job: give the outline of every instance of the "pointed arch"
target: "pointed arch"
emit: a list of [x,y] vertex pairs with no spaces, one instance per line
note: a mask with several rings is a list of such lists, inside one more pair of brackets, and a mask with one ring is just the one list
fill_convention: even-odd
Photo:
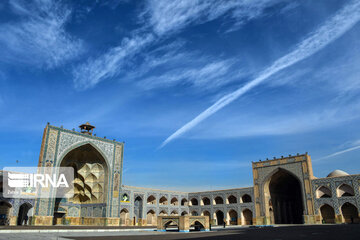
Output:
[[233,195],[229,195],[231,196],[228,196],[227,200],[228,204],[236,204],[237,202],[237,198]]
[[126,226],[128,221],[130,221],[129,218],[129,211],[125,208],[123,208],[120,212],[120,225],[122,226]]
[[333,207],[327,204],[325,204],[320,207],[320,213],[322,218],[322,222],[325,223],[335,223],[335,212]]
[[181,216],[187,216],[188,214],[188,212],[187,211],[183,211],[181,214]]
[[194,227],[194,230],[197,231],[202,231],[206,228],[204,226],[201,222],[197,221],[194,221],[190,226],[190,227]]
[[233,210],[235,209],[230,209],[232,210],[229,210],[227,214],[227,218],[229,225],[237,225],[238,223],[238,215],[237,211]]
[[174,196],[171,200],[171,205],[175,206],[179,205],[178,199],[175,197]]
[[146,217],[147,225],[150,226],[155,226],[157,221],[156,216],[156,214],[154,210],[149,210],[147,213]]
[[194,210],[194,211],[191,212],[191,216],[199,216],[198,212]]
[[159,204],[162,205],[167,205],[168,203],[168,201],[166,197],[164,196],[162,196],[159,200]]
[[346,202],[341,207],[341,211],[343,218],[344,222],[347,223],[358,223],[360,222],[358,208],[354,205],[352,203]]
[[211,216],[211,215],[209,211],[206,210],[202,212],[202,216],[208,216],[210,220]]
[[276,224],[298,224],[303,223],[304,202],[303,187],[301,182],[299,178],[293,173],[286,169],[282,168],[276,168],[272,173],[267,176],[264,186],[264,193],[266,217],[267,215],[271,220],[272,218],[271,214],[273,214],[274,222]]
[[106,167],[109,168],[110,164],[108,159],[107,158],[105,153],[95,144],[91,141],[83,141],[78,143],[77,143],[68,147],[64,150],[62,151],[61,155],[57,158],[58,160],[56,166],[59,167],[64,157],[70,152],[76,149],[86,145],[91,145],[104,159],[106,163]]
[[169,214],[172,216],[178,216],[178,212],[175,210],[174,210]]
[[220,196],[216,196],[214,199],[214,205],[219,205],[224,204],[224,199]]
[[167,216],[168,215],[166,210],[163,210],[159,212],[159,216]]
[[244,209],[242,212],[242,225],[252,225],[253,223],[253,214],[251,210],[249,209]]
[[332,196],[331,190],[328,187],[324,186],[320,186],[316,191],[316,198],[331,198]]
[[17,224],[18,225],[27,225],[28,223],[28,218],[29,218],[28,214],[30,209],[34,207],[30,204],[31,203],[26,202],[22,204],[21,204],[18,211]]
[[338,185],[337,191],[337,195],[338,197],[353,196],[355,195],[353,187],[347,184],[344,183],[339,186]]
[[[102,204],[99,217],[105,217],[107,213],[107,205],[109,197],[109,184],[111,177],[109,173],[110,170],[107,158],[103,152],[94,143],[87,141],[72,145],[65,150],[55,164],[59,167],[73,167],[75,171],[76,169],[74,183],[74,196],[71,198],[67,198],[65,194],[64,195],[53,200],[53,216],[55,221],[60,220],[64,215],[64,213],[57,212],[57,208],[61,202],[66,201],[78,204]],[[52,191],[56,192],[55,187]]]
[[179,227],[178,223],[172,220],[170,220],[165,222],[164,223],[163,225],[165,230],[169,227],[173,227],[171,228],[176,227],[177,227],[179,231]]
[[189,206],[195,206],[199,205],[198,202],[197,198],[193,198],[190,200],[190,204],[192,204]]
[[155,205],[156,204],[156,200],[155,196],[151,195],[147,198],[147,204]]
[[214,214],[214,218],[216,221],[216,225],[223,225],[224,223],[225,218],[224,215],[223,211],[219,210],[217,210]]
[[244,194],[243,196],[242,194],[241,201],[243,203],[248,203],[252,202],[252,199],[250,195],[248,194]]
[[188,200],[185,198],[184,197],[181,201],[181,206],[188,206]]
[[207,197],[203,197],[201,201],[201,205],[210,205],[211,203],[210,199]]

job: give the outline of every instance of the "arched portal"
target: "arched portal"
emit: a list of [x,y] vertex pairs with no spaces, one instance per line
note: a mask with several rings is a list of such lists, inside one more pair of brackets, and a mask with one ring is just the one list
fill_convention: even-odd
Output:
[[269,189],[275,222],[277,224],[299,224],[303,223],[303,207],[302,192],[300,183],[298,179],[286,170],[280,169],[271,178],[269,184]]
[[167,232],[168,231],[170,227],[171,230],[179,231],[179,227],[177,223],[173,221],[169,220],[171,221],[169,221],[164,224],[164,228]]
[[126,209],[122,209],[120,212],[120,225],[122,226],[126,226],[127,219],[129,219],[129,211]]
[[135,199],[134,204],[134,211],[135,225],[139,223],[142,218],[143,205],[143,201],[141,197],[139,196],[138,195]]
[[0,204],[0,225],[7,225],[8,223],[9,216],[10,210],[12,206],[9,202],[3,201],[1,201]]
[[223,225],[224,223],[224,213],[220,210],[218,210],[215,215],[216,217],[216,221],[217,225]]
[[72,150],[66,154],[60,163],[60,167],[74,167],[74,193],[73,197],[69,198],[64,197],[56,198],[54,206],[54,222],[57,222],[57,219],[64,217],[65,212],[60,210],[65,208],[61,205],[88,205],[88,207],[102,209],[99,211],[92,211],[94,215],[89,217],[105,217],[108,188],[108,167],[105,159],[101,153],[92,145],[89,143],[78,147]]
[[359,218],[358,209],[352,204],[347,202],[343,204],[341,208],[342,215],[345,222],[346,223],[357,223],[359,222]]
[[334,210],[330,205],[326,204],[320,208],[321,218],[322,216],[322,222],[325,223],[335,223],[335,214]]
[[194,230],[195,231],[201,231],[205,229],[205,228],[202,223],[201,223],[198,221],[194,221],[191,225],[190,227],[192,228],[193,226]]
[[146,216],[147,221],[147,225],[150,226],[155,226],[156,224],[156,215],[154,211],[152,210],[151,210],[147,212],[147,218]]
[[230,210],[228,213],[228,220],[230,225],[237,225],[238,221],[238,213],[234,210]]
[[252,211],[248,209],[246,209],[242,211],[242,225],[252,225],[253,223],[252,219],[253,217]]
[[29,203],[23,203],[19,208],[18,216],[17,221],[17,225],[27,225],[28,223],[29,217],[28,215],[29,211],[32,207],[33,206]]

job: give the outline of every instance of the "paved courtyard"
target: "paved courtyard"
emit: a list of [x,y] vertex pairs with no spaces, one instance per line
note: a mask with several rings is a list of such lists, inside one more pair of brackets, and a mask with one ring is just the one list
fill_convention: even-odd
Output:
[[308,226],[304,225],[294,226],[286,226],[259,228],[252,227],[230,228],[223,229],[217,228],[210,232],[192,232],[188,233],[168,232],[164,233],[155,231],[150,229],[118,229],[118,231],[115,229],[92,229],[88,230],[82,229],[72,229],[71,232],[40,232],[8,233],[0,233],[0,239],[17,239],[22,240],[33,239],[40,240],[44,239],[79,240],[86,240],[99,239],[103,240],[128,239],[141,239],[145,240],[150,239],[213,239],[238,239],[251,240],[255,239],[288,240],[295,240],[300,239],[313,240],[318,239],[335,240],[360,239],[360,225],[355,224],[353,225],[316,225]]

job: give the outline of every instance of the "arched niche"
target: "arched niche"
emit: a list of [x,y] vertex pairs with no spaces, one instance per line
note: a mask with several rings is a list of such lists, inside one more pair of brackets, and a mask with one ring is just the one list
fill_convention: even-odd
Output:
[[349,186],[351,185],[345,184],[341,184],[337,189],[337,196],[340,197],[354,196],[355,195],[353,187]]
[[103,154],[91,143],[86,143],[70,149],[59,162],[59,167],[72,167],[74,170],[74,195],[70,198],[66,198],[65,196],[56,198],[54,208],[54,219],[64,217],[64,212],[58,209],[63,209],[62,204],[68,204],[81,205],[86,204],[99,205],[103,210],[97,212],[91,217],[105,217],[105,212],[107,200],[108,190],[108,185],[109,167]]
[[316,191],[316,198],[331,198],[332,196],[331,190],[327,187],[326,186],[323,186],[319,187]]

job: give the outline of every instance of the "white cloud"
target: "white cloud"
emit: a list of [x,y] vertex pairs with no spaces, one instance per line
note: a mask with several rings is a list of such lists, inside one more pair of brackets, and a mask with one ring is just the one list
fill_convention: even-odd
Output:
[[215,2],[211,0],[176,0],[172,1],[162,0],[152,0],[147,2],[146,8],[143,14],[144,22],[148,22],[155,32],[159,35],[180,30],[193,23],[202,23],[214,20],[222,16],[227,16],[235,21],[235,25],[238,27],[247,21],[261,16],[266,8],[278,4],[282,0],[221,0]]
[[297,45],[293,51],[274,62],[271,66],[267,68],[258,75],[258,77],[231,93],[226,95],[189,122],[175,132],[162,143],[160,147],[164,146],[171,141],[187,132],[218,111],[263,82],[276,73],[294,64],[307,58],[322,49],[330,43],[341,36],[355,25],[360,19],[360,1],[351,1],[353,2],[347,5],[328,21],[314,32]]
[[333,153],[319,158],[315,160],[318,161],[319,161],[330,158],[347,153],[353,151],[358,150],[360,149],[360,145],[359,145],[349,148]]
[[[75,86],[78,88],[85,88],[92,87],[104,80],[116,76],[121,73],[125,64],[128,59],[133,57],[141,51],[157,42],[165,39],[173,33],[182,29],[188,25],[194,23],[200,23],[213,20],[222,16],[227,15],[236,21],[239,26],[245,22],[260,16],[266,8],[275,5],[283,0],[245,0],[241,1],[235,0],[225,0],[217,2],[215,5],[213,1],[206,0],[166,1],[155,0],[147,2],[145,9],[140,15],[140,17],[145,26],[141,29],[135,30],[133,36],[124,40],[118,46],[114,47],[99,57],[90,59],[85,63],[74,69],[73,73]],[[202,69],[209,72],[210,68],[216,68],[214,61],[207,66],[208,69]],[[180,79],[168,79],[170,81],[180,81]],[[191,75],[194,73],[189,72],[184,74]],[[153,66],[160,64],[152,62]],[[152,32],[156,33],[158,36],[153,35]],[[152,68],[149,65],[148,69]],[[207,74],[203,71],[202,74]]]
[[140,34],[130,38],[125,38],[119,46],[112,48],[104,54],[98,58],[90,59],[84,64],[77,67],[73,70],[74,80],[75,86],[78,88],[86,89],[94,86],[98,83],[105,79],[116,76],[122,69],[127,60],[128,60],[140,51],[151,42],[155,40],[152,34],[146,34],[142,35]]
[[83,45],[82,41],[72,36],[65,30],[65,26],[70,17],[71,9],[62,5],[56,1],[47,0],[19,1],[10,1],[11,10],[18,16],[18,21],[7,22],[0,25],[0,46],[2,46],[2,61],[10,61],[21,62],[34,65],[45,66],[49,68],[55,67],[62,64],[67,61],[76,57],[83,51]]
[[234,62],[232,59],[222,60],[213,60],[215,61],[200,64],[198,59],[194,59],[189,61],[191,66],[175,67],[175,69],[163,72],[161,74],[153,76],[146,78],[138,83],[141,86],[146,89],[160,88],[164,88],[180,84],[185,85],[191,84],[189,85],[200,88],[203,90],[208,89],[215,88],[230,82],[240,76],[242,73],[240,70],[236,71],[233,69]]

